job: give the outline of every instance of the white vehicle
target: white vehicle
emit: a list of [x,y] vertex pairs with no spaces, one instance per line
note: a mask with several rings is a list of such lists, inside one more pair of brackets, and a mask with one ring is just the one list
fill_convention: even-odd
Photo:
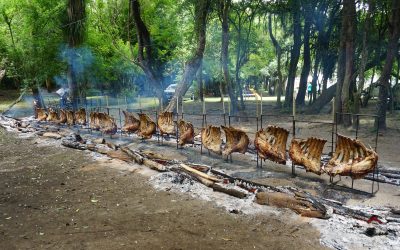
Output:
[[175,93],[175,92],[177,85],[178,84],[172,84],[168,86],[164,91],[165,94],[168,100],[172,98]]

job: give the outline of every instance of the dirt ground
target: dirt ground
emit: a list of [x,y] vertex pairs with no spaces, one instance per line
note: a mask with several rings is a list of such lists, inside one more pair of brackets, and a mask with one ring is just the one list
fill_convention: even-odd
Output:
[[248,216],[231,214],[209,202],[198,200],[187,195],[154,190],[147,182],[147,177],[139,174],[128,167],[123,168],[121,162],[96,161],[86,153],[61,147],[43,146],[34,139],[21,139],[0,128],[0,245],[2,249],[133,249],[297,249],[324,248],[319,244],[319,232],[311,226],[307,220],[299,217],[297,221],[287,216]]

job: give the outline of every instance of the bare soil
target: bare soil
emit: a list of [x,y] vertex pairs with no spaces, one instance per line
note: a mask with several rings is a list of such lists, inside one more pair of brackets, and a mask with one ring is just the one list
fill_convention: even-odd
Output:
[[2,249],[150,249],[308,249],[324,248],[319,244],[319,232],[312,227],[307,219],[300,218],[296,221],[288,216],[250,216],[231,214],[209,202],[198,200],[187,195],[154,190],[147,182],[148,177],[141,175],[128,166],[123,167],[124,163],[114,161],[96,161],[86,153],[61,147],[44,146],[33,139],[21,139],[0,128],[0,245]]

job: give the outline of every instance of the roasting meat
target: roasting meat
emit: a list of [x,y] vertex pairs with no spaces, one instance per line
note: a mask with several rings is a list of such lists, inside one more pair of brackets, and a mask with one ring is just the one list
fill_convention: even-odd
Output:
[[101,115],[99,119],[100,125],[100,129],[104,134],[108,134],[112,135],[116,134],[117,130],[117,126],[114,118],[113,118],[107,114],[101,113],[104,115]]
[[174,113],[165,111],[166,112],[163,112],[159,115],[157,120],[157,124],[159,128],[160,132],[161,135],[165,134],[169,135],[171,134],[175,134],[175,128],[174,123],[173,114]]
[[189,122],[183,121],[185,120],[180,120],[178,124],[179,132],[179,140],[178,144],[181,146],[186,145],[184,144],[189,144],[194,142],[194,129],[193,125]]
[[156,124],[147,114],[141,113],[139,115],[140,122],[140,126],[138,132],[136,133],[144,139],[150,139],[152,136],[156,131]]
[[371,149],[366,148],[366,147],[361,141],[354,139],[349,138],[342,135],[338,135],[336,148],[332,158],[329,161],[324,167],[324,171],[328,174],[332,176],[338,175],[345,176],[350,176],[355,179],[362,178],[366,175],[371,172],[375,169],[377,165],[378,157],[377,153]]
[[205,148],[218,154],[221,154],[221,146],[222,142],[221,135],[221,131],[219,127],[208,125],[207,128],[203,128],[201,132],[201,136],[202,142]]
[[67,122],[67,118],[66,111],[62,109],[60,109],[59,118],[56,122],[59,124],[65,124]]
[[75,116],[76,124],[81,125],[86,125],[86,112],[84,108],[80,108],[75,114]]
[[229,127],[221,126],[225,133],[226,138],[226,142],[225,147],[222,153],[226,156],[229,155],[234,152],[238,152],[244,154],[247,150],[249,143],[249,138],[245,132],[239,129],[233,128],[234,127]]
[[52,122],[57,122],[59,120],[57,112],[53,109],[50,108],[49,111],[49,113],[46,120]]
[[321,175],[321,157],[322,153],[326,140],[312,137],[306,140],[304,139],[292,139],[292,140],[289,152],[290,157],[295,164],[300,165],[305,167],[306,171],[310,171],[316,174]]
[[282,164],[286,164],[286,145],[288,137],[289,131],[283,128],[275,126],[268,126],[265,130],[261,129],[256,133],[255,138],[254,144],[256,148],[261,159],[268,159],[275,162]]
[[127,111],[122,111],[125,117],[125,123],[122,129],[123,132],[132,133],[136,132],[139,128],[140,127],[140,123],[139,119],[136,118],[133,113],[131,113]]
[[40,108],[36,108],[36,113],[38,122],[39,121],[46,121],[47,117],[47,113],[46,113],[45,109]]
[[70,110],[67,110],[66,113],[67,120],[67,124],[71,126],[75,124],[75,119],[74,112]]

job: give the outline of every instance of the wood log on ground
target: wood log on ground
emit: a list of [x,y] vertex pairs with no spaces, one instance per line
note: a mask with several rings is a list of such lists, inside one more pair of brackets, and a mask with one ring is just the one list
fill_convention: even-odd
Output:
[[106,155],[112,158],[114,158],[127,162],[132,162],[133,158],[125,152],[124,151],[119,149],[120,150],[110,151]]
[[163,165],[152,160],[144,158],[143,160],[143,164],[148,167],[154,170],[161,172],[166,172],[167,170],[166,166]]
[[132,158],[135,162],[139,164],[143,164],[144,160],[144,157],[138,153],[126,147],[121,147],[122,152],[123,151],[131,157],[132,157]]
[[59,139],[63,138],[62,137],[60,134],[52,132],[46,132],[41,136],[46,137],[58,140]]
[[182,168],[188,172],[189,172],[196,175],[206,179],[210,180],[214,182],[221,182],[221,179],[217,178],[218,177],[211,176],[207,174],[197,170],[193,168],[188,166],[188,165],[182,163],[178,165]]
[[247,194],[244,190],[242,191],[236,188],[229,187],[220,183],[214,183],[212,186],[213,190],[215,191],[222,192],[227,194],[241,199],[246,197],[247,195]]
[[263,205],[268,205],[277,207],[282,208],[288,208],[298,213],[303,216],[309,217],[320,218],[326,218],[326,209],[320,210],[319,207],[316,207],[311,203],[299,196],[291,194],[274,192],[258,192],[256,195],[256,203]]
[[71,148],[80,150],[84,150],[88,149],[87,145],[71,140],[67,139],[63,139],[61,142],[61,143],[63,146]]

